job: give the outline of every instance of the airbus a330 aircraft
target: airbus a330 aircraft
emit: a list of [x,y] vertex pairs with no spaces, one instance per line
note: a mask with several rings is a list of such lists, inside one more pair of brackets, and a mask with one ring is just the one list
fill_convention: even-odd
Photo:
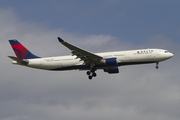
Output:
[[59,37],[58,38],[59,42],[71,50],[72,55],[67,56],[49,57],[44,58],[40,57],[37,56],[33,54],[20,43],[16,40],[9,40],[10,43],[17,57],[11,56],[7,56],[12,59],[13,59],[12,63],[14,64],[21,65],[28,67],[46,70],[53,70],[58,71],[69,70],[73,70],[77,69],[82,70],[87,70],[87,74],[89,79],[92,79],[92,77],[96,77],[97,75],[95,71],[99,69],[103,69],[105,73],[106,72],[110,74],[115,73],[119,73],[119,71],[118,66],[131,65],[137,64],[156,63],[156,69],[158,69],[159,68],[158,63],[162,61],[166,60],[172,57],[174,55],[166,50],[160,49],[141,49],[137,50],[121,51],[110,52],[98,53],[92,53],[77,47],[67,42],[66,42]]

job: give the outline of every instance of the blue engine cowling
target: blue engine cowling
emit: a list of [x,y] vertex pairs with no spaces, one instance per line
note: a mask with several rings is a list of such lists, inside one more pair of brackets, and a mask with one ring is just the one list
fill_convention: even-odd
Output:
[[104,69],[104,72],[108,72],[109,74],[118,73],[119,73],[119,71],[118,67],[112,67],[114,68],[110,68]]
[[109,58],[105,59],[105,64],[108,65],[117,65],[118,64],[117,59],[118,58]]

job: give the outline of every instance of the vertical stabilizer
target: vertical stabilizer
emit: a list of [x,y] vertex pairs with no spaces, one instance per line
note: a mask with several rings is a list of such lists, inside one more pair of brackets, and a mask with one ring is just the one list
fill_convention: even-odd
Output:
[[16,54],[17,58],[22,59],[28,59],[41,58],[33,54],[20,43],[16,40],[15,39],[13,40],[9,40],[10,43],[13,49],[15,54]]

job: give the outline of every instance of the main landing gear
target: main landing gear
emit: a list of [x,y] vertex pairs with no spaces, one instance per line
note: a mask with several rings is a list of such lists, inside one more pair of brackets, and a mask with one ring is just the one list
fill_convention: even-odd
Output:
[[95,68],[95,63],[91,63],[90,66],[90,70],[88,71],[87,72],[88,77],[91,81],[92,77],[96,77],[98,75],[94,72],[98,69]]
[[97,75],[95,72],[95,70],[89,70],[91,71],[87,71],[87,72],[88,77],[91,81],[92,77],[96,77]]
[[89,72],[88,70],[87,73],[88,77],[91,81],[92,77],[96,77],[97,75],[95,72],[96,70],[94,66],[92,66]]
[[160,67],[158,66],[159,62],[156,62],[156,67],[154,68],[158,69]]

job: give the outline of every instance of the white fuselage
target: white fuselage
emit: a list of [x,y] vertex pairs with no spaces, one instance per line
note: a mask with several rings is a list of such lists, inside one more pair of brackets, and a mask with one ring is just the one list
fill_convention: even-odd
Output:
[[[174,55],[166,50],[160,49],[140,49],[142,50],[138,50],[120,51],[113,52],[95,53],[95,54],[104,58],[104,59],[111,58],[116,58],[118,62],[119,63],[115,66],[107,66],[107,65],[102,63],[102,64],[96,66],[97,69],[103,69],[111,67],[116,67],[124,65],[140,64],[149,63],[154,63],[163,61],[168,59],[172,57]],[[71,56],[65,56],[51,57],[41,58],[31,59],[27,59],[29,63],[26,65],[24,66],[35,68],[47,70],[68,70],[77,69],[84,70],[89,69],[89,67],[85,65],[84,61],[83,61],[75,56],[69,55]],[[17,62],[13,61],[14,64],[17,64]]]

